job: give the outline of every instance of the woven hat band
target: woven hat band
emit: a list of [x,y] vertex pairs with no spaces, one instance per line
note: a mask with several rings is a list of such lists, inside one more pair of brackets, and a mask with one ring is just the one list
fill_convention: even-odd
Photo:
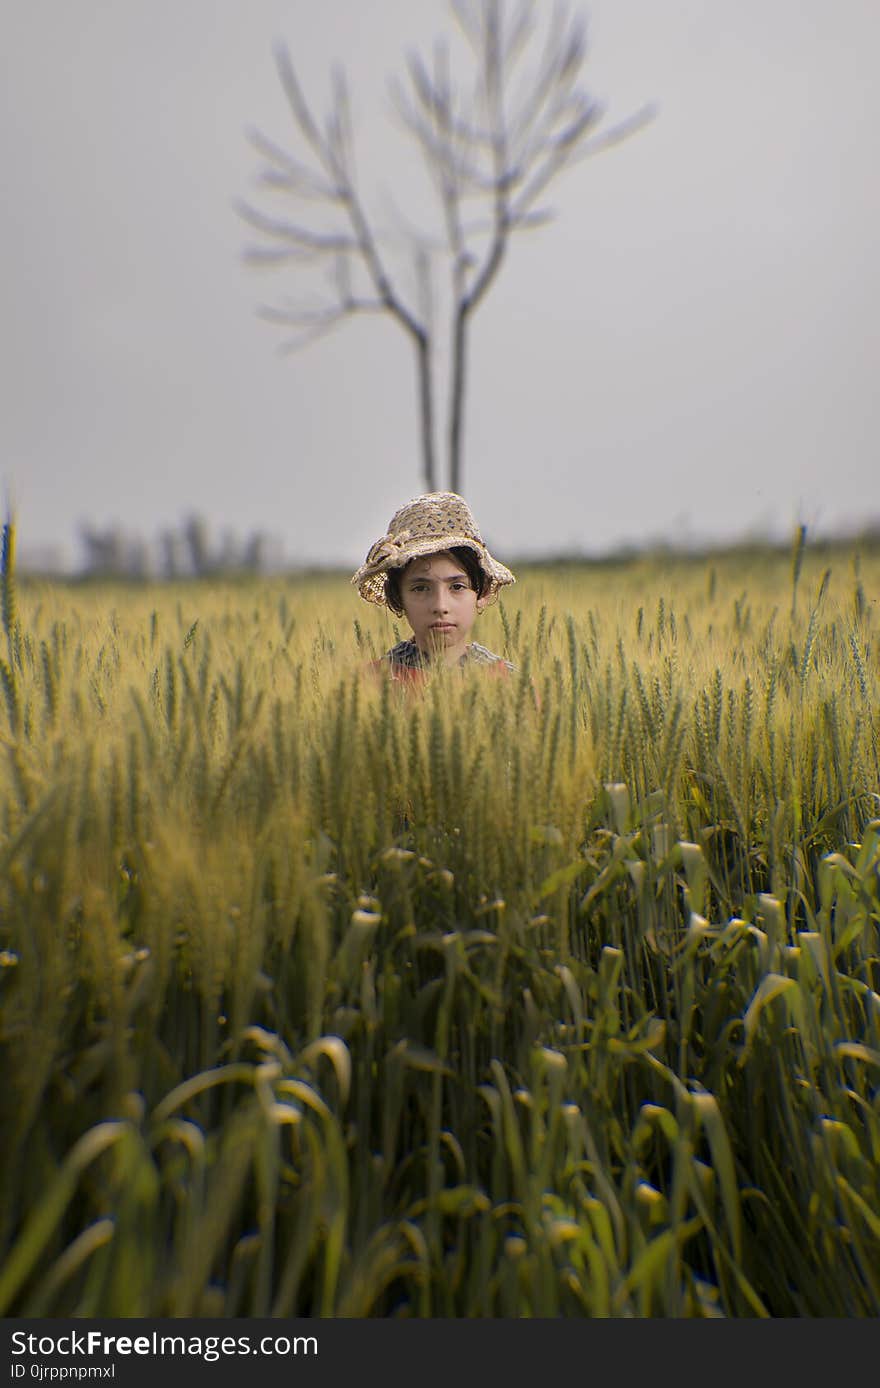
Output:
[[469,506],[461,496],[451,492],[434,492],[416,497],[397,510],[392,517],[385,535],[372,545],[364,562],[351,579],[365,600],[384,606],[386,576],[390,569],[403,567],[413,559],[463,546],[474,549],[489,583],[487,601],[493,601],[500,587],[515,582],[513,574],[489,554]]

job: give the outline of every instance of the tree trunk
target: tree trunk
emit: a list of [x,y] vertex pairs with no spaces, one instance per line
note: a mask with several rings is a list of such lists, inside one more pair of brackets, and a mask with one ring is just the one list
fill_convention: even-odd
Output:
[[463,462],[462,451],[464,404],[465,397],[468,306],[459,302],[456,312],[454,330],[452,376],[450,395],[449,444],[450,489],[461,496]]
[[431,376],[430,341],[426,333],[419,333],[415,338],[418,372],[422,459],[424,472],[425,490],[430,493],[437,489],[436,484],[434,441],[433,386]]

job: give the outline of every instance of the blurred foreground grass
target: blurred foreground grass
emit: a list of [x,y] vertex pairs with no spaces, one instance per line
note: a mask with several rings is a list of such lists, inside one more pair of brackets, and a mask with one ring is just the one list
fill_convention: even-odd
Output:
[[524,568],[506,600],[482,616],[475,637],[519,666],[511,681],[437,678],[418,696],[363,678],[363,664],[406,632],[359,601],[343,577],[128,588],[3,581],[0,870],[0,1314],[65,1316],[855,1316],[880,1314],[880,831],[878,553],[839,549],[825,555],[746,552],[705,560]]

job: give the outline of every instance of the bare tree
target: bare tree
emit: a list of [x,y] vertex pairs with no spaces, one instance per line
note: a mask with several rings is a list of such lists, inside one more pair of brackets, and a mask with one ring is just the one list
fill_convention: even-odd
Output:
[[585,20],[561,0],[540,30],[537,0],[449,0],[452,14],[465,41],[472,73],[467,86],[453,80],[451,43],[439,40],[430,61],[412,51],[406,58],[406,81],[392,81],[392,98],[407,131],[415,138],[438,197],[443,232],[440,243],[412,227],[405,234],[416,290],[407,297],[392,273],[383,241],[365,206],[356,175],[348,83],[341,67],[334,71],[332,106],[322,127],[311,112],[285,46],[275,47],[279,76],[306,156],[293,156],[256,130],[249,137],[265,161],[262,183],[318,210],[318,219],[285,221],[241,202],[238,211],[264,239],[246,253],[252,264],[320,265],[329,271],[330,297],[316,303],[298,300],[260,310],[267,320],[296,330],[281,350],[302,348],[357,313],[389,314],[407,334],[415,350],[424,483],[428,491],[437,489],[435,398],[437,332],[431,289],[431,259],[440,252],[448,279],[450,371],[445,438],[450,488],[461,492],[469,329],[475,312],[498,275],[513,233],[545,224],[553,214],[540,201],[549,185],[564,169],[621,141],[645,124],[653,114],[650,106],[601,131],[605,111],[580,84],[587,53]]

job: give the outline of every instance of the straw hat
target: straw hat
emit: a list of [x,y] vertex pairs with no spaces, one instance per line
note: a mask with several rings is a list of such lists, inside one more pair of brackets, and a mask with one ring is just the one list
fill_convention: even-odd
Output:
[[446,551],[456,546],[466,546],[474,550],[491,586],[485,596],[488,602],[494,601],[501,586],[516,582],[512,572],[493,558],[486,547],[469,506],[459,495],[451,492],[434,492],[418,496],[397,510],[390,521],[386,534],[371,547],[364,563],[350,580],[364,600],[384,606],[386,575],[389,569],[401,568],[414,558]]

